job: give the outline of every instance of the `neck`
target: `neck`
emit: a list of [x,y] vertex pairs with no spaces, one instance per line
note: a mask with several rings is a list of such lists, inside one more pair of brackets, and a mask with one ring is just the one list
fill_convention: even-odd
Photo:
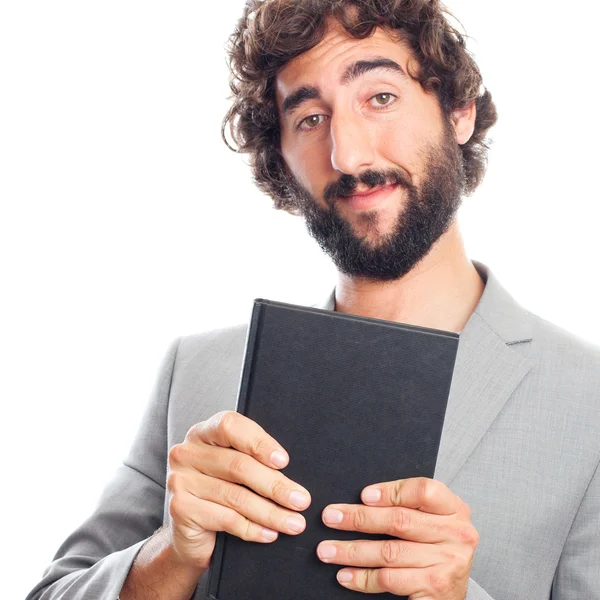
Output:
[[482,295],[485,285],[471,261],[467,256],[456,218],[448,231],[439,239],[425,258],[402,278],[389,282],[376,282],[349,277],[340,273],[335,293],[336,311],[369,317],[455,332],[462,331]]

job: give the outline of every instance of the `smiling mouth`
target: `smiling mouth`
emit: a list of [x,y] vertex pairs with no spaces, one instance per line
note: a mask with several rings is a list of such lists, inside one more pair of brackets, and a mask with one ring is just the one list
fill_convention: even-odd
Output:
[[393,185],[391,184],[387,184],[385,185],[381,186],[376,186],[372,188],[370,188],[362,192],[355,192],[345,197],[356,196],[367,196],[387,187],[391,187]]
[[390,185],[376,187],[369,190],[340,198],[343,204],[346,205],[355,210],[363,210],[375,207],[388,197],[395,189],[399,187],[397,184],[388,184]]

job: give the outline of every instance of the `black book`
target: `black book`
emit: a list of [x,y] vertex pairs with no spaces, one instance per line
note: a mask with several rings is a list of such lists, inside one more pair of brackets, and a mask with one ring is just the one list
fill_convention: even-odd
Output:
[[[281,533],[276,541],[268,544],[249,542],[219,531],[209,574],[208,598],[215,600],[333,600],[359,597],[359,593],[344,589],[335,578],[342,566],[320,562],[315,547],[324,540],[390,539],[390,536],[345,532],[327,527],[320,518],[325,505],[337,503],[361,504],[360,493],[369,484],[420,476],[433,477],[459,339],[456,333],[259,299],[254,302],[239,390],[237,411],[257,422],[287,450],[291,461],[281,472],[310,491],[313,503],[303,513],[308,524],[304,532],[294,536]],[[378,598],[400,598],[391,594],[379,594]]]

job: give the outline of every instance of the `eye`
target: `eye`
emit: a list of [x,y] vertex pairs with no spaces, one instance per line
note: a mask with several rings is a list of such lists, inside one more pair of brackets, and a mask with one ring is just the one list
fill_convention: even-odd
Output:
[[298,123],[297,128],[299,131],[300,129],[307,130],[315,129],[324,121],[320,120],[325,118],[325,115],[314,114],[316,115],[311,115],[305,118]]
[[394,102],[397,97],[393,94],[389,93],[379,93],[370,98],[370,100],[375,100],[377,106],[389,106]]

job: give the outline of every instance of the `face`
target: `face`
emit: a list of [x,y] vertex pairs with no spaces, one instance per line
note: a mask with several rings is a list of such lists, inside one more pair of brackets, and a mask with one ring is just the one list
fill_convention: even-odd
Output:
[[351,37],[333,20],[324,38],[317,46],[286,64],[277,76],[276,95],[281,127],[281,150],[289,175],[289,191],[311,234],[331,257],[339,270],[351,276],[382,281],[398,279],[411,270],[450,226],[459,206],[464,186],[464,173],[459,145],[474,118],[473,111],[456,115],[454,120],[443,116],[436,96],[427,92],[407,75],[413,65],[410,50],[379,28],[370,38],[359,40]]

